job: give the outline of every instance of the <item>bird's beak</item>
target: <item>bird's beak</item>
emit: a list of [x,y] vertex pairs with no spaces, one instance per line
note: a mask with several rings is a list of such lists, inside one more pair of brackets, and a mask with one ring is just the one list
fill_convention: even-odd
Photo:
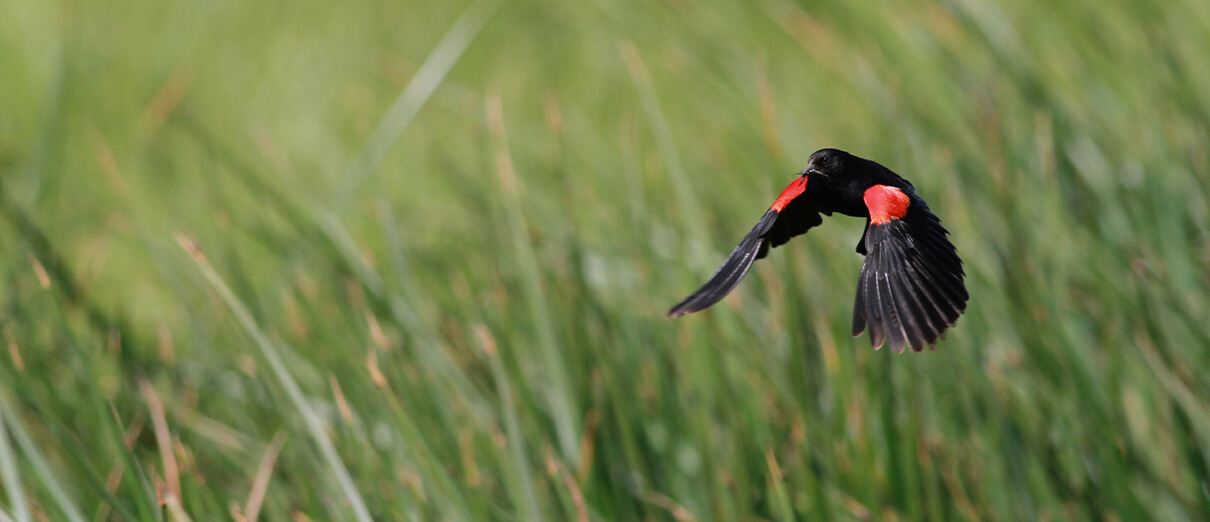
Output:
[[812,167],[808,167],[799,173],[800,176],[804,176],[813,175],[823,176],[822,172]]

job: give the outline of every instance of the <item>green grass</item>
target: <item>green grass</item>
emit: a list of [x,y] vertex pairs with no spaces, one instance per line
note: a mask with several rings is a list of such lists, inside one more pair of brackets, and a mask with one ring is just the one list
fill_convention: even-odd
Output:
[[[1210,92],[1210,5],[1203,2],[860,2],[801,5],[779,0],[704,8],[688,2],[344,2],[0,2],[0,520],[214,520],[258,514],[261,519],[568,520],[1022,519],[1199,520],[1210,517]],[[934,353],[895,355],[848,336],[862,221],[839,216],[770,255],[729,300],[702,314],[669,321],[662,312],[704,280],[814,150],[827,145],[879,160],[910,178],[947,226],[967,265],[970,308]]]

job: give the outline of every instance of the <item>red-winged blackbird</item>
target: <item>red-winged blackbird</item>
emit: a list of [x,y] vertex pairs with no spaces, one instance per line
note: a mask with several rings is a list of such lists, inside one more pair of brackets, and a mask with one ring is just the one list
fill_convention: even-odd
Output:
[[943,226],[909,182],[881,164],[835,149],[822,149],[812,154],[807,167],[785,188],[765,214],[728,257],[717,273],[700,289],[673,307],[666,315],[676,317],[705,309],[722,299],[736,287],[756,260],[766,256],[770,247],[776,247],[822,223],[821,214],[840,214],[867,218],[867,226],[856,251],[866,257],[860,274],[853,317],[853,336],[859,336],[869,324],[873,348],[880,348],[887,338],[893,350],[900,353],[907,344],[916,352],[933,343],[962,315],[968,299],[962,264]]

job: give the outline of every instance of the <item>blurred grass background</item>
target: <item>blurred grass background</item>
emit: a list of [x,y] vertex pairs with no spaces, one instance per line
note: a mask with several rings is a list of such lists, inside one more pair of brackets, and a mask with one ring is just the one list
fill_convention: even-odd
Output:
[[[310,519],[573,520],[1015,519],[1202,520],[1210,517],[1210,206],[1210,4],[1199,1],[756,2],[699,6],[685,1],[508,2],[153,2],[0,0],[0,497],[0,520]],[[862,221],[841,216],[770,255],[730,299],[708,312],[670,322],[661,313],[703,281],[814,150],[827,145],[876,159],[910,178],[951,231],[969,272],[970,308],[935,353],[896,356],[848,336]]]

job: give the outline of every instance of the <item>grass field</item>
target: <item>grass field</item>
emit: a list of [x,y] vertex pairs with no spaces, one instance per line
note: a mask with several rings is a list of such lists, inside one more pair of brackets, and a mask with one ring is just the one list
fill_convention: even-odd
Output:
[[[1210,517],[1210,47],[1210,3],[1202,1],[848,2],[805,3],[771,0],[704,7],[685,1],[512,2],[152,2],[0,0],[0,520],[823,520],[1204,520]],[[830,145],[875,159],[907,176],[943,220],[966,263],[969,311],[934,352],[898,355],[848,335],[863,221],[837,216],[763,260],[734,295],[708,312],[670,321],[662,313],[707,278],[814,150]]]

